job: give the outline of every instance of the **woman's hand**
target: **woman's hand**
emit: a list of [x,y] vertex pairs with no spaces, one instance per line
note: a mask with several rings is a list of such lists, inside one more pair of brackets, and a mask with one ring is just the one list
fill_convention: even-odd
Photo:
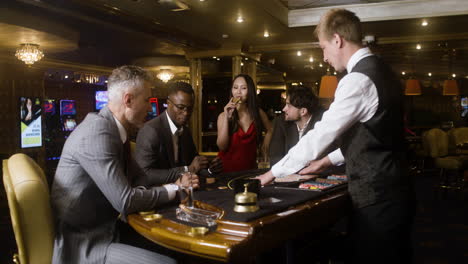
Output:
[[229,101],[224,108],[224,112],[225,112],[228,119],[230,119],[232,116],[232,114],[236,108],[236,107],[238,103],[238,99],[235,100],[235,97],[232,97]]

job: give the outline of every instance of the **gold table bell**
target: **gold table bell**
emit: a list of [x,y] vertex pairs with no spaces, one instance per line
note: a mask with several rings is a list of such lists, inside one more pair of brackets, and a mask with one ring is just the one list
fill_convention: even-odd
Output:
[[235,202],[234,211],[240,213],[253,212],[258,211],[259,207],[257,203],[257,195],[256,193],[248,192],[248,183],[244,183],[244,192],[236,194],[235,197]]

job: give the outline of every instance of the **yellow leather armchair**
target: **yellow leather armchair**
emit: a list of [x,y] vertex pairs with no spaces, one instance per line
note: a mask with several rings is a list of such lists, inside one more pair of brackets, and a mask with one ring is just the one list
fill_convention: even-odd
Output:
[[[449,138],[446,132],[437,128],[433,128],[423,134],[423,143],[428,150],[429,155],[433,158],[435,167],[440,169],[440,177],[438,187],[445,190],[452,189],[462,190],[465,185],[462,175],[463,171],[467,166],[467,161],[457,156],[453,156],[449,155]],[[447,172],[448,171],[452,172],[450,176]]]
[[3,180],[7,195],[11,218],[16,241],[18,247],[19,259],[21,264],[50,264],[52,258],[54,238],[53,222],[47,180],[41,168],[28,156],[24,154],[15,154],[7,160],[3,160]]

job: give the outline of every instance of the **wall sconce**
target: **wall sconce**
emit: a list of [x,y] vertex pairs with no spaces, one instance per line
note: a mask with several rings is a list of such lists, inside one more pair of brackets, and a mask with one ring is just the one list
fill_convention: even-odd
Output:
[[338,81],[336,76],[330,75],[326,75],[321,78],[321,80],[319,92],[319,98],[333,98],[337,87]]
[[165,83],[166,83],[174,77],[174,75],[171,71],[167,70],[160,70],[162,71],[157,74],[157,78],[158,78]]
[[44,57],[44,53],[39,49],[39,45],[35,44],[25,43],[26,44],[21,44],[19,48],[16,51],[15,56],[26,64],[31,65],[40,60]]
[[419,81],[415,79],[409,79],[406,81],[405,88],[405,95],[421,95],[422,93]]
[[445,95],[459,95],[460,93],[458,85],[456,81],[457,80],[450,79],[452,80],[446,80],[444,81],[443,90],[442,94]]

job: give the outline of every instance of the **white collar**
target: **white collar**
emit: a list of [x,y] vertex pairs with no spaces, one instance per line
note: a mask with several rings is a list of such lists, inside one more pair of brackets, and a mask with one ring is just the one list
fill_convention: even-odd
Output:
[[304,125],[302,129],[301,130],[296,122],[296,125],[299,132],[304,130],[308,125],[312,117],[312,115],[311,115],[308,120]]
[[[172,135],[176,135],[175,134],[178,129],[175,124],[174,124],[167,111],[166,109],[166,113],[168,121],[171,131]],[[181,126],[180,131],[181,133],[183,130],[183,126]]]
[[114,119],[116,122],[119,132],[120,137],[122,141],[122,143],[125,143],[127,139],[127,132],[123,125],[120,122],[113,114]]
[[356,64],[362,59],[369,56],[373,55],[369,48],[367,47],[363,47],[365,48],[362,48],[357,51],[352,55],[347,64],[347,72],[350,73]]

